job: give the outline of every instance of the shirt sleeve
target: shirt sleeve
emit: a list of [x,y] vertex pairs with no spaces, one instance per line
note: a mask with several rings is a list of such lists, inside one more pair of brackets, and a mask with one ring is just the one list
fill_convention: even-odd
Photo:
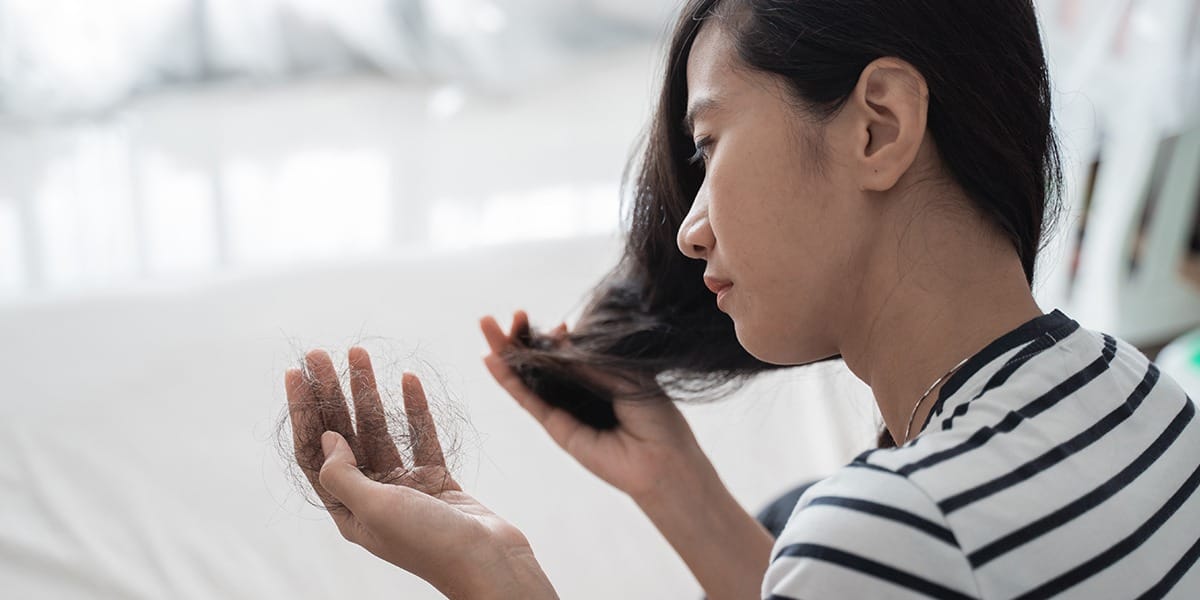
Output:
[[978,592],[972,569],[939,507],[918,487],[902,475],[880,468],[851,464],[808,489],[798,503],[774,547],[762,589],[764,599],[877,598],[978,598]]

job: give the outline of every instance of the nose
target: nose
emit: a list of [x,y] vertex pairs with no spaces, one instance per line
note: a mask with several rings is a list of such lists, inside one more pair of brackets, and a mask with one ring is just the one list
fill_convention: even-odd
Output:
[[680,250],[684,255],[694,259],[706,259],[708,254],[715,242],[715,238],[708,218],[707,205],[702,193],[697,196],[680,227],[677,237],[677,244]]

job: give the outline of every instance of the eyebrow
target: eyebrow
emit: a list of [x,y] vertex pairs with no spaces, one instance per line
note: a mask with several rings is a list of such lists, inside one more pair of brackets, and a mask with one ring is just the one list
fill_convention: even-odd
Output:
[[695,122],[706,113],[720,109],[719,99],[713,96],[704,96],[690,105],[684,118],[682,124],[688,134],[693,132]]

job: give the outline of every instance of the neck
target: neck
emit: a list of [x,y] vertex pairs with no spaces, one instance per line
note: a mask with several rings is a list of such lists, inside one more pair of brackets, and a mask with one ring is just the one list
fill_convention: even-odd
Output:
[[[907,441],[905,431],[915,406],[932,383],[964,359],[980,351],[992,341],[1029,320],[1043,314],[1032,295],[1019,260],[1010,243],[998,235],[980,233],[990,229],[979,223],[965,227],[961,217],[952,221],[947,215],[933,215],[922,220],[906,222],[903,230],[884,237],[879,249],[891,248],[889,255],[870,263],[893,267],[868,270],[860,287],[885,291],[876,297],[859,294],[842,322],[849,324],[840,336],[839,350],[850,370],[871,387],[888,431],[899,446]],[[917,407],[908,440],[917,436],[948,377],[936,385]]]

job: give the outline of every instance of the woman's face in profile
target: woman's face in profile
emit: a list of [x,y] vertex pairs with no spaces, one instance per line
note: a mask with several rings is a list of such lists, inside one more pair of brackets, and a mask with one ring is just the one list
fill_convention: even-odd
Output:
[[[692,120],[692,136],[703,156],[704,179],[690,211],[678,232],[677,242],[684,255],[707,261],[706,276],[732,282],[719,307],[733,319],[739,343],[760,360],[776,364],[802,364],[838,354],[834,336],[840,307],[854,301],[858,276],[863,272],[870,233],[870,216],[862,210],[864,196],[848,164],[847,143],[838,137],[849,138],[842,112],[822,128],[805,120],[782,80],[741,65],[725,28],[710,20],[702,26],[687,60],[688,107]],[[825,145],[824,160],[818,164],[820,145]]]

